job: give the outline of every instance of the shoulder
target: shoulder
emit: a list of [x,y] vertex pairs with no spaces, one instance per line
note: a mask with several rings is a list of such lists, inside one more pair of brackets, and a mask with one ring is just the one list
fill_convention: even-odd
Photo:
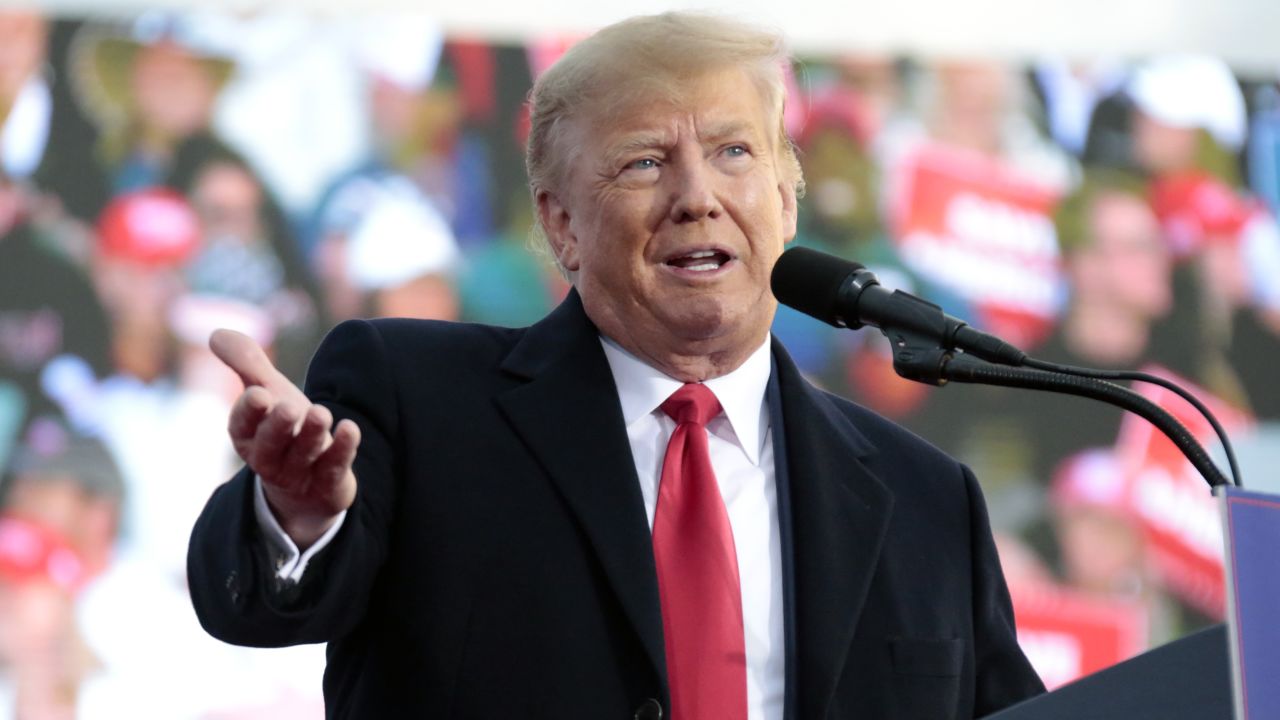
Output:
[[322,342],[313,362],[326,360],[336,351],[354,361],[371,361],[380,356],[386,356],[380,360],[393,364],[432,365],[455,363],[483,364],[486,360],[493,364],[505,356],[526,330],[470,323],[394,318],[366,320],[347,320],[332,328]]
[[452,387],[459,392],[478,383],[486,387],[495,383],[502,363],[525,330],[454,322],[401,319],[346,320],[330,330],[315,351],[308,368],[304,390],[312,397],[348,396],[353,392],[360,394],[382,394],[378,387],[394,394],[394,388]]

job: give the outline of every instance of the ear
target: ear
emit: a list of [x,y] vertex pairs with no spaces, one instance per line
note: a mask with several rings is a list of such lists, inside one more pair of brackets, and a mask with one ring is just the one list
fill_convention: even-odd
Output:
[[537,210],[539,221],[546,235],[552,251],[561,267],[568,272],[576,272],[579,266],[578,247],[577,239],[572,230],[570,212],[559,200],[557,196],[547,190],[539,189],[536,194]]
[[788,244],[793,241],[797,233],[797,192],[795,184],[784,180],[778,186],[781,201],[782,225],[784,244]]

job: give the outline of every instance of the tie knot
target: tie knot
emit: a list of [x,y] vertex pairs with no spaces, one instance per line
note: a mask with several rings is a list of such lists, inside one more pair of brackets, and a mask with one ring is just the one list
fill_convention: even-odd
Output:
[[689,383],[684,385],[672,394],[661,406],[662,410],[678,424],[692,423],[702,427],[721,412],[721,405],[712,391],[702,384]]

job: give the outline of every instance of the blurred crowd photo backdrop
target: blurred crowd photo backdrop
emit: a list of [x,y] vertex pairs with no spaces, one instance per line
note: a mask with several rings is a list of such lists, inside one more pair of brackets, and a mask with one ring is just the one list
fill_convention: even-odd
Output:
[[[406,316],[521,326],[541,318],[569,287],[529,238],[534,219],[523,166],[527,93],[534,78],[574,42],[570,31],[516,42],[446,32],[430,14],[150,11],[108,17],[0,8],[0,719],[314,720],[322,717],[323,646],[259,651],[220,644],[199,628],[186,591],[185,552],[192,523],[210,492],[239,467],[224,427],[240,383],[206,348],[211,330],[228,326],[254,337],[299,382],[311,353],[330,326],[352,317]],[[915,293],[1046,361],[1159,373],[1195,390],[1235,440],[1246,478],[1263,483],[1280,458],[1280,235],[1280,68],[1242,71],[1211,55],[1165,53],[1133,58],[987,58],[875,53],[856,48],[799,56],[791,68],[786,123],[799,148],[807,185],[796,243],[866,263],[885,285]],[[901,423],[974,467],[987,496],[1024,648],[1051,689],[1223,618],[1225,599],[1217,510],[1204,482],[1147,422],[1083,399],[968,386],[931,388],[895,376],[886,340],[873,329],[841,331],[782,308],[773,329],[813,381]],[[1214,448],[1212,430],[1178,397],[1141,390]]]

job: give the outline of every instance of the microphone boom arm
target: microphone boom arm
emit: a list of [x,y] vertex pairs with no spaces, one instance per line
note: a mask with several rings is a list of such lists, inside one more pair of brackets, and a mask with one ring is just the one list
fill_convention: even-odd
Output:
[[1038,390],[1080,396],[1105,402],[1134,413],[1145,419],[1172,440],[1192,465],[1212,487],[1231,484],[1213,462],[1206,451],[1188,430],[1169,413],[1142,396],[1124,387],[1106,381],[1041,370],[993,364],[966,354],[956,354],[915,342],[904,333],[886,329],[885,334],[894,345],[894,366],[896,371],[905,378],[941,385],[949,381]]

